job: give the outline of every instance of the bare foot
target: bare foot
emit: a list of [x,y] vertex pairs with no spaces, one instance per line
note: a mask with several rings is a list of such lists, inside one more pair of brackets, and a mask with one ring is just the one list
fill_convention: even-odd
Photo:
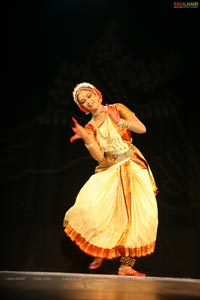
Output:
[[143,273],[141,273],[133,269],[131,268],[133,267],[127,266],[121,266],[118,271],[118,275],[125,276],[135,276],[144,277],[147,275]]
[[100,258],[98,257],[94,259],[89,265],[89,269],[92,269],[90,270],[95,269],[96,269],[100,267],[101,266],[103,262],[103,258]]

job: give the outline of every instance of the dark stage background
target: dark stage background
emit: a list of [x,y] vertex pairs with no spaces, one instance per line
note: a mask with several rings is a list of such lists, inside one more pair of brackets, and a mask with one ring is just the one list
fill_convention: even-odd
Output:
[[[143,153],[150,164],[160,192],[157,198],[159,211],[159,225],[156,249],[154,254],[137,261],[137,267],[149,275],[161,276],[200,277],[199,263],[200,243],[200,174],[199,153],[200,149],[199,134],[199,52],[198,40],[199,24],[199,8],[173,8],[173,1],[138,1],[134,4],[130,1],[105,1],[51,0],[47,1],[16,1],[8,9],[8,85],[6,95],[2,100],[0,141],[1,145],[1,227],[0,270],[54,271],[65,272],[89,272],[87,268],[90,258],[82,253],[63,233],[62,223],[66,210],[74,203],[77,192],[93,172],[96,164],[89,156],[81,141],[70,144],[69,139],[72,134],[70,117],[74,116],[84,125],[89,117],[81,113],[74,103],[72,97],[73,86],[82,81],[88,81],[97,86],[103,93],[105,103],[121,102],[130,107],[147,126],[147,133],[143,135],[133,135],[134,142]],[[115,273],[118,265],[117,259],[105,263],[98,273]]]

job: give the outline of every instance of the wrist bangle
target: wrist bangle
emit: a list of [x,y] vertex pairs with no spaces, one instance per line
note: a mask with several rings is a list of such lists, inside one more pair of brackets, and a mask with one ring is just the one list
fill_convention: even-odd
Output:
[[128,130],[129,126],[129,122],[128,121],[121,118],[120,117],[120,121],[116,124],[121,128],[127,128]]
[[95,142],[93,142],[89,144],[85,144],[85,147],[88,149],[92,148],[95,144]]

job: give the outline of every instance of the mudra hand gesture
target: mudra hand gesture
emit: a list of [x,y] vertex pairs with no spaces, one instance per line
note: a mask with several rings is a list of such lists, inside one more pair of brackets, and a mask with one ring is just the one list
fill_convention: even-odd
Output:
[[85,130],[78,122],[73,116],[72,119],[74,123],[74,127],[72,127],[73,132],[75,133],[70,139],[70,141],[71,143],[78,139],[84,139],[87,135],[86,131]]
[[105,105],[107,106],[107,110],[108,114],[113,121],[117,124],[120,120],[120,114],[116,107],[113,105]]

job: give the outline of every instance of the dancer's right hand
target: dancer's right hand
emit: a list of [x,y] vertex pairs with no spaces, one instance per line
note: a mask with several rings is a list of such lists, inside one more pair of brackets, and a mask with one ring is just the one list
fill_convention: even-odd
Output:
[[73,123],[74,121],[74,127],[72,127],[73,132],[75,133],[70,139],[70,141],[71,143],[78,139],[83,139],[85,138],[87,134],[85,130],[78,122],[73,116],[72,119]]

